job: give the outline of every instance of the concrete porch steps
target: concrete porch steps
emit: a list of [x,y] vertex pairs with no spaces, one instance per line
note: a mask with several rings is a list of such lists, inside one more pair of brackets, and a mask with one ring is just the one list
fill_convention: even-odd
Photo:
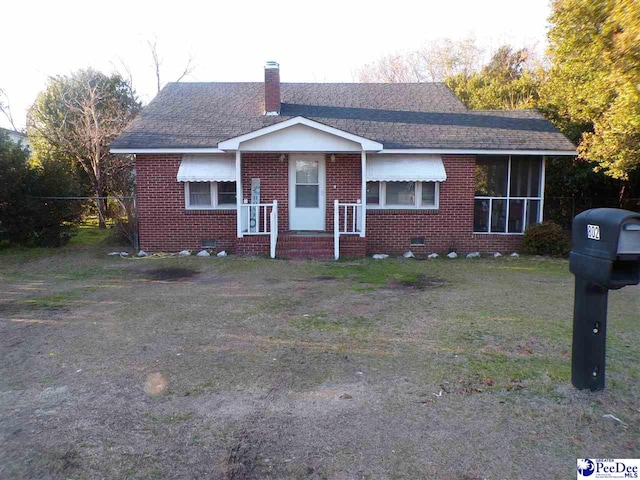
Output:
[[[276,252],[276,256],[280,258],[296,259],[308,259],[329,260],[334,258],[334,239],[332,234],[328,233],[312,233],[308,234],[299,232],[279,234]],[[366,254],[366,239],[356,236],[342,236],[340,240],[340,254],[341,258],[351,258],[364,257]]]
[[276,256],[280,258],[291,259],[309,259],[328,260],[333,258],[334,239],[332,235],[328,234],[309,234],[293,233],[291,234],[281,234],[278,238]]
[[276,254],[277,258],[288,259],[304,259],[325,260],[329,260],[333,259],[333,249],[317,249],[305,248],[301,249],[289,248],[279,249]]
[[[276,257],[286,259],[306,259],[329,260],[334,259],[334,239],[332,234],[324,232],[307,234],[298,232],[284,232],[279,234],[276,250]],[[237,239],[236,246],[236,253],[247,255],[269,255],[269,236],[263,236],[247,236]],[[366,256],[366,239],[356,236],[342,236],[340,240],[340,258],[357,258]]]

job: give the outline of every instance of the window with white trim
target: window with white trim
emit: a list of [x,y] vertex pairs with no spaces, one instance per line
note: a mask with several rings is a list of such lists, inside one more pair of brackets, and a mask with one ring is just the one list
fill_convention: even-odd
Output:
[[540,222],[542,218],[542,198],[543,158],[539,156],[478,156],[476,160],[475,178],[474,225],[474,233],[523,234],[527,227]]
[[232,209],[236,208],[236,182],[185,182],[185,205],[186,209],[204,210],[211,209]]
[[388,182],[380,181],[371,181],[366,183],[366,200],[367,208],[373,209],[377,208],[400,209],[408,209],[412,208],[421,209],[438,209],[439,186],[439,182],[426,182],[392,181]]

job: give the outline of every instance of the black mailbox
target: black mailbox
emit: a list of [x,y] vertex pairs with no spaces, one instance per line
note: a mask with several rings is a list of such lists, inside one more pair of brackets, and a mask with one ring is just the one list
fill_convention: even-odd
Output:
[[640,214],[625,210],[606,208],[587,210],[576,216],[573,221],[572,244],[572,250],[570,256],[570,269],[573,274],[589,280],[593,283],[609,289],[614,289],[629,285],[634,285],[640,283]]
[[570,256],[570,271],[576,276],[573,331],[572,368],[572,383],[577,389],[604,390],[607,304],[609,289],[618,289],[628,285],[640,284],[640,214],[620,209],[601,208],[586,211],[576,216],[573,221],[572,242],[572,250]]

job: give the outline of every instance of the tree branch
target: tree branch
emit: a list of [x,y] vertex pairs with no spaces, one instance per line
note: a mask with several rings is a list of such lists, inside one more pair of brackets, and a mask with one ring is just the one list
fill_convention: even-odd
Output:
[[186,65],[181,75],[177,78],[176,82],[179,82],[184,78],[192,73],[195,68],[192,64],[194,58],[192,54],[189,54],[189,57]]
[[15,124],[12,114],[8,95],[4,89],[0,89],[0,112],[6,117],[14,131],[19,131]]

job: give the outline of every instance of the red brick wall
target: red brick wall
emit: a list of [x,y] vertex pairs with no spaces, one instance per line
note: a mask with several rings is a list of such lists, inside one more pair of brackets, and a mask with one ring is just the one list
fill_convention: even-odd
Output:
[[[368,210],[367,215],[367,252],[398,253],[410,250],[416,253],[447,252],[450,248],[462,252],[476,251],[487,252],[499,251],[506,252],[522,249],[522,236],[500,235],[473,235],[474,156],[443,156],[448,179],[440,185],[440,210]],[[198,249],[202,239],[216,239],[219,248],[240,253],[268,253],[268,237],[236,239],[236,211],[185,211],[184,185],[176,181],[181,155],[138,155],[136,160],[138,204],[141,248],[151,251],[175,251],[183,249]],[[288,160],[280,161],[278,153],[245,153],[242,160],[243,198],[250,200],[251,178],[261,178],[261,202],[268,203],[276,199],[279,205],[279,229],[281,233],[288,231]],[[361,198],[360,154],[336,154],[335,162],[326,156],[326,223],[328,232],[333,232],[333,203],[335,199],[345,202],[354,202]],[[426,246],[410,246],[410,237],[425,237]]]
[[[475,155],[445,155],[443,160],[448,179],[440,184],[439,210],[367,210],[367,248],[369,253],[400,253],[410,250],[415,253],[446,252],[451,249],[460,252],[480,251],[486,252],[519,250],[522,245],[522,237],[506,235],[473,235],[473,217],[475,182],[474,174],[475,164]],[[425,246],[410,245],[411,237],[425,237]]]
[[269,255],[270,251],[270,236],[266,235],[261,235],[259,236],[245,236],[241,238],[236,238],[236,244],[235,253],[242,255]]
[[203,210],[185,210],[184,184],[176,180],[178,170],[182,155],[137,155],[136,162],[137,193],[139,223],[140,243],[141,249],[149,251],[178,251],[184,249],[199,249],[201,240],[216,239],[218,251],[224,249],[233,251],[236,237],[236,210],[211,211]]
[[325,160],[326,170],[326,231],[333,233],[334,217],[334,202],[336,199],[343,203],[354,203],[362,197],[361,173],[361,154],[335,154],[335,162],[332,162],[331,155],[327,155]]
[[289,230],[288,193],[288,157],[281,162],[279,153],[244,153],[242,156],[242,163],[241,167],[243,188],[243,198],[251,203],[251,182],[252,178],[260,178],[260,195],[261,203],[270,203],[274,200],[278,200],[278,231],[283,232]]

